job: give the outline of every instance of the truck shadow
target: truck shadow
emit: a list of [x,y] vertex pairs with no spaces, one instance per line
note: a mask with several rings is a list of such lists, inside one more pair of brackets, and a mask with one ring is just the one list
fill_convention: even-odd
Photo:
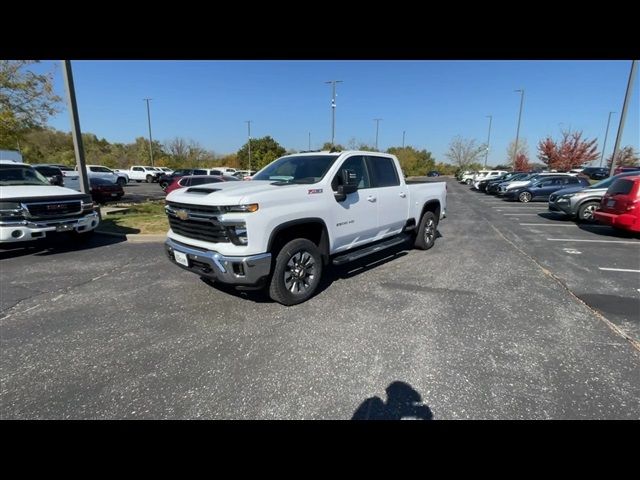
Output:
[[[407,242],[381,251],[358,260],[349,263],[345,265],[337,266],[330,264],[324,267],[322,278],[315,293],[312,298],[319,296],[335,282],[350,279],[401,257],[405,256],[412,247]],[[201,281],[214,288],[222,292],[238,297],[258,303],[275,303],[269,296],[267,289],[255,290],[237,290],[235,287],[219,283],[212,282],[211,280],[201,277]],[[441,238],[442,236],[438,230],[436,238]]]
[[41,240],[37,240],[4,245],[0,247],[0,260],[5,259],[16,258],[28,255],[46,256],[73,251],[79,251],[102,247],[126,241],[124,237],[107,236],[96,233],[92,237],[85,240],[76,241],[65,234],[45,238]]

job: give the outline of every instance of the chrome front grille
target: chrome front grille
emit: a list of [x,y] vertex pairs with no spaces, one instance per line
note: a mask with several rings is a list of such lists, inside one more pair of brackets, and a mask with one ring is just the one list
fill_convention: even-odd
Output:
[[187,205],[172,202],[168,202],[165,210],[168,216],[169,224],[173,232],[184,237],[216,243],[228,243],[230,240],[227,228],[218,221],[217,215],[222,214],[221,208],[213,206]]
[[82,213],[82,205],[80,200],[69,200],[65,201],[60,201],[24,203],[28,211],[30,217],[35,218],[49,218],[58,216],[75,215]]

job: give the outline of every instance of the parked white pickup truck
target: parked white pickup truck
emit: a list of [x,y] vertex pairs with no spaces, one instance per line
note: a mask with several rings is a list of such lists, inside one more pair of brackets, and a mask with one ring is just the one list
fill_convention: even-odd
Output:
[[441,182],[406,184],[396,156],[375,152],[347,151],[296,154],[279,158],[258,172],[250,182],[221,182],[176,190],[167,196],[166,206],[170,227],[165,245],[168,258],[178,266],[213,280],[247,289],[268,287],[271,298],[284,305],[299,304],[312,296],[318,285],[324,268],[329,262],[339,265],[410,240],[417,249],[430,249],[436,240],[438,221],[446,215],[446,184]]
[[129,171],[128,176],[131,181],[136,181],[139,183],[145,181],[148,183],[157,182],[159,177],[165,172],[156,167],[144,166],[132,166]]
[[73,232],[76,239],[85,239],[98,226],[99,218],[90,195],[80,193],[71,189],[52,185],[29,164],[0,160],[0,244],[27,241],[45,237],[54,232]]
[[107,167],[98,165],[86,165],[87,172],[89,178],[101,178],[109,181],[113,183],[116,183],[122,186],[126,185],[129,181],[128,173],[113,170]]

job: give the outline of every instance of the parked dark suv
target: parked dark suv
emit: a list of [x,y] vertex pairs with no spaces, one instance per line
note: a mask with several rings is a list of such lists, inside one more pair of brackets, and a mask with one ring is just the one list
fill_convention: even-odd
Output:
[[579,175],[584,175],[594,180],[601,180],[605,178],[609,177],[609,169],[602,167],[586,167]]

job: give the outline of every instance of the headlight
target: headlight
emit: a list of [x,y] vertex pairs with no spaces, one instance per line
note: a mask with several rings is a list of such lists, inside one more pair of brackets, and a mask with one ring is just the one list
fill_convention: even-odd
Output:
[[253,204],[249,204],[230,206],[222,206],[221,208],[225,213],[234,212],[240,212],[244,213],[253,212],[257,211],[259,208],[259,204],[255,203]]
[[21,209],[21,205],[19,203],[15,202],[0,202],[0,211],[11,211]]

